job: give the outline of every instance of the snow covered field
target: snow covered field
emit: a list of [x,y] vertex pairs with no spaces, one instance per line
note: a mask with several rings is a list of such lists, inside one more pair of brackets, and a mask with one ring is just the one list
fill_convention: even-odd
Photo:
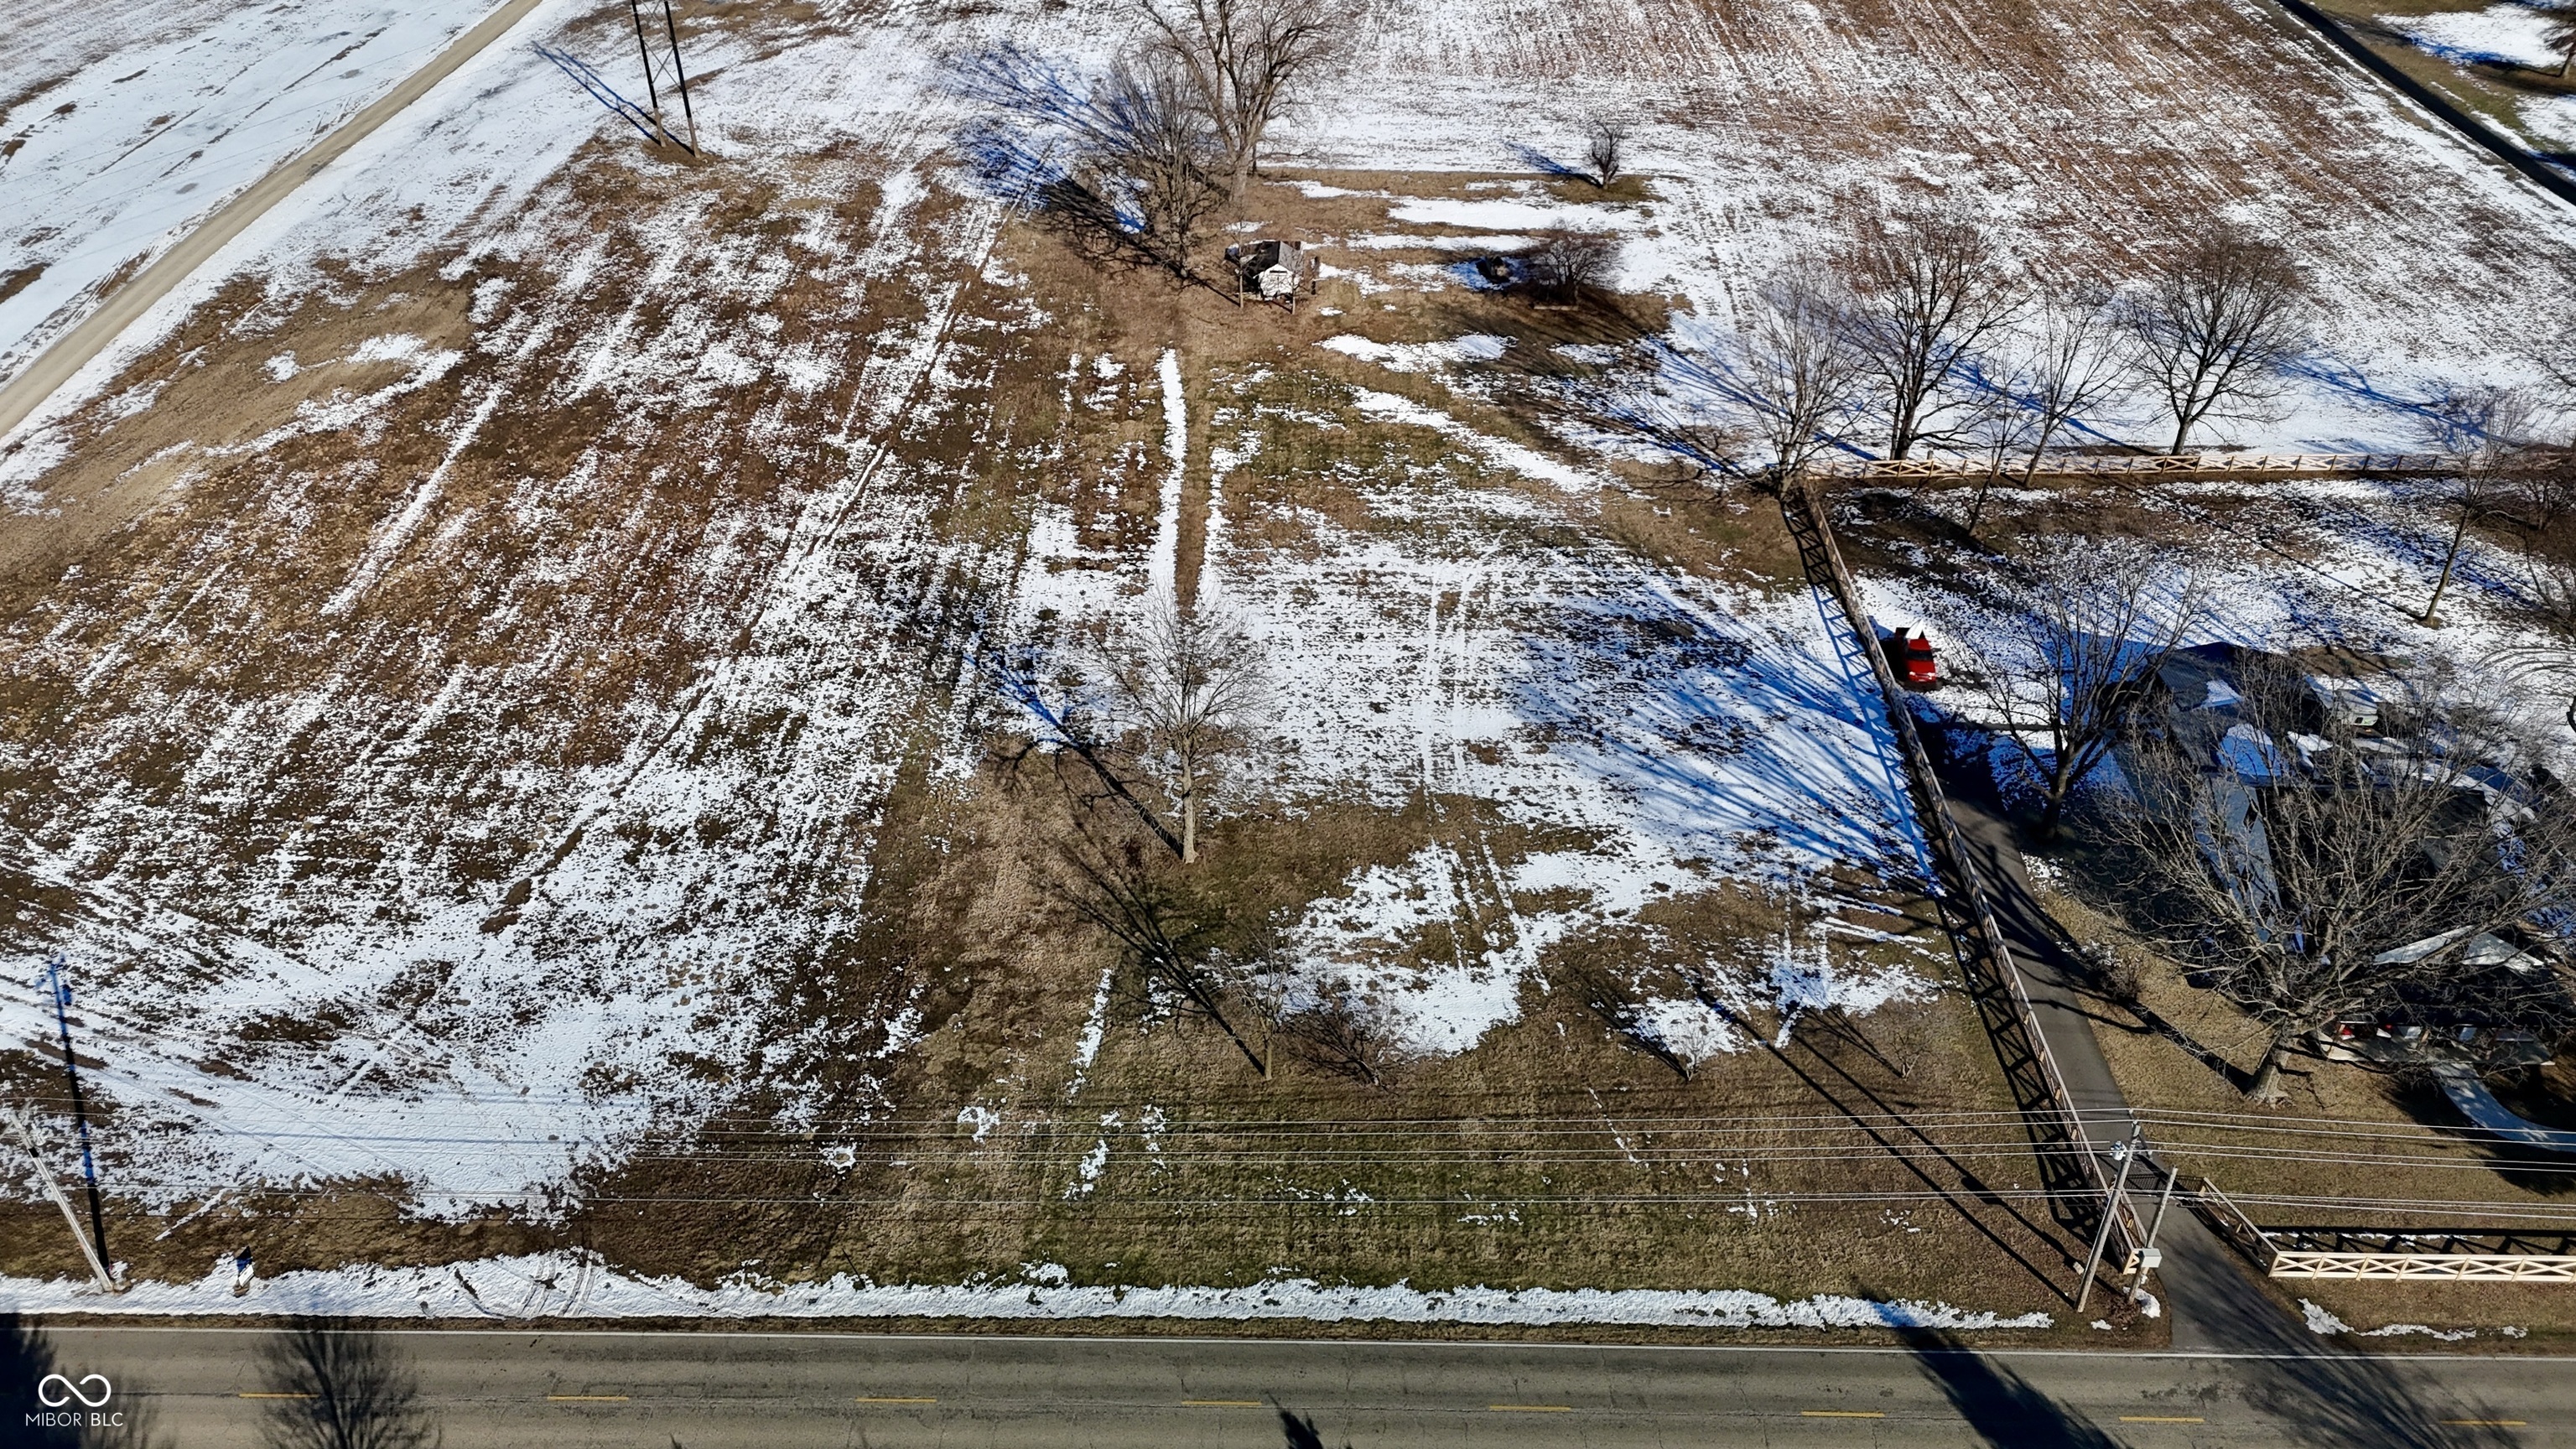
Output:
[[[1454,1054],[1513,1018],[1544,952],[1673,895],[1732,880],[1785,889],[1836,864],[1900,885],[1920,868],[1874,708],[1809,597],[1646,559],[1603,526],[1632,488],[1617,459],[1474,420],[1498,333],[1384,342],[1363,304],[1269,366],[1359,368],[1324,407],[1266,399],[1260,369],[1228,362],[1186,398],[1171,360],[1085,349],[1072,307],[1029,292],[995,248],[1009,200],[958,159],[957,136],[983,114],[959,60],[1006,41],[1079,70],[1100,65],[1126,26],[1113,6],[721,15],[691,39],[711,163],[654,158],[525,41],[545,38],[618,75],[618,29],[556,4],[350,155],[138,327],[0,461],[0,496],[30,539],[6,595],[0,844],[13,953],[69,955],[123,1183],[181,1212],[255,1184],[397,1181],[433,1216],[499,1202],[560,1211],[568,1180],[667,1146],[746,1093],[783,1115],[886,1109],[885,1065],[938,1029],[932,985],[864,974],[889,799],[972,784],[985,703],[950,695],[963,634],[1115,624],[1181,582],[1184,498],[1207,492],[1194,585],[1264,641],[1295,761],[1230,785],[1238,811],[1469,796],[1551,845],[1497,861],[1442,841],[1352,873],[1292,923],[1296,965],[1315,985],[1360,984],[1410,1045]],[[2019,226],[2035,273],[2112,278],[2212,209],[2284,234],[2335,297],[2318,356],[2275,417],[2234,427],[2248,445],[2402,446],[2444,382],[2512,375],[2504,344],[2576,283],[2576,219],[2238,5],[2126,4],[2076,17],[2016,6],[1389,4],[1372,7],[1354,65],[1289,122],[1275,165],[1373,172],[1384,220],[1319,241],[1362,298],[1466,292],[1438,255],[1469,239],[1595,224],[1627,237],[1621,286],[1676,302],[1675,344],[1702,348],[1758,278],[1873,199],[1964,197]],[[112,46],[51,40],[69,78],[10,111],[0,267],[47,266],[0,310],[2,371],[89,285],[380,89],[478,7],[379,0],[318,51],[302,12],[142,15]],[[987,519],[962,502],[985,455],[1046,482],[1074,466],[995,399],[1012,368],[1037,369],[1066,417],[1141,431],[1117,458],[1149,478],[1150,513],[1123,532],[1034,485]],[[1850,970],[1809,941],[1726,980],[1745,1003],[1875,1006],[1926,994],[1907,970]],[[1567,203],[1528,173],[1606,111],[1636,116],[1644,201]],[[1350,513],[1265,506],[1262,446],[1365,435],[1401,445],[1328,474]],[[1460,912],[1504,918],[1495,944],[1430,966],[1392,966]],[[137,66],[205,93],[205,115],[162,122],[114,89]],[[1650,1002],[1691,1056],[1750,1045],[1694,1002]],[[0,982],[0,1037],[38,1042],[49,1023],[22,974]],[[250,75],[307,75],[295,107],[252,112]]]
[[159,0],[139,5],[49,7],[0,61],[0,383],[88,313],[111,278],[129,277],[213,210],[359,111],[491,8],[487,0],[379,0],[359,5],[300,0],[258,7],[225,6],[198,0]]

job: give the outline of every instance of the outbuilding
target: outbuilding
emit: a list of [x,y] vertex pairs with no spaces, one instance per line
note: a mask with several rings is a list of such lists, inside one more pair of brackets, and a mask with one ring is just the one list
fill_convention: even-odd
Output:
[[1238,284],[1238,301],[1248,299],[1285,304],[1293,308],[1296,296],[1312,290],[1315,270],[1313,261],[1299,244],[1283,240],[1267,239],[1227,248],[1226,259],[1234,266]]

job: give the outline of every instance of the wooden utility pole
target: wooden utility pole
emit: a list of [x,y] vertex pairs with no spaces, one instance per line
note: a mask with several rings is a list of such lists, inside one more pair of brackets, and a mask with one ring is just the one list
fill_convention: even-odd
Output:
[[2074,1311],[2080,1317],[2089,1301],[2095,1277],[2120,1210],[2130,1169],[2143,1154],[2143,1129],[2133,1128],[2133,1136],[2122,1146],[2120,1171],[2103,1205],[2103,1217],[2086,1263]]
[[80,1080],[68,1025],[67,1010],[71,995],[62,978],[63,957],[58,954],[49,959],[48,967],[82,1160],[92,1230],[99,1254],[104,1255],[107,1250],[101,1202]]
[[6,1113],[21,1143],[35,1167],[41,1184],[48,1197],[57,1205],[101,1292],[111,1293],[117,1290],[98,1251],[82,1228],[79,1218],[45,1162],[34,1126],[32,1113],[25,1107],[14,1107]]

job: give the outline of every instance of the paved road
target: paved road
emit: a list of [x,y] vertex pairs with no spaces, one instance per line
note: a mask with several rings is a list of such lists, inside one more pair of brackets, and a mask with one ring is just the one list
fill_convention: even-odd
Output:
[[[2127,1137],[2134,1119],[2096,1038],[2089,1008],[2076,985],[2082,974],[2037,899],[2012,832],[1982,770],[1958,768],[1945,761],[1940,765],[1952,815],[1982,878],[1997,920],[2032,1002],[2034,1016],[2089,1136],[2103,1149]],[[2287,1307],[2258,1280],[2241,1256],[2194,1215],[2178,1208],[2167,1214],[2158,1245],[2166,1257],[2158,1276],[2173,1315],[2173,1344],[2178,1349],[2270,1354],[2316,1352],[2316,1338],[2288,1315]]]
[[158,301],[301,184],[420,97],[530,14],[542,0],[509,0],[454,41],[427,64],[304,153],[285,162],[214,213],[106,301],[89,318],[64,335],[0,391],[0,437],[6,436]]
[[[361,1346],[417,1373],[422,1407],[454,1449],[509,1445],[759,1446],[1320,1445],[1373,1449],[1439,1444],[1589,1445],[2485,1445],[2576,1444],[2576,1361],[2496,1358],[2250,1360],[2208,1356],[1965,1352],[1931,1339],[1915,1350],[1689,1349],[794,1334],[429,1332],[370,1335]],[[14,1401],[45,1371],[106,1375],[118,1405],[150,1416],[163,1440],[202,1449],[262,1444],[261,1415],[310,1401],[243,1398],[272,1386],[262,1364],[274,1335],[247,1329],[52,1329],[0,1359]],[[39,1444],[13,1401],[0,1443]]]

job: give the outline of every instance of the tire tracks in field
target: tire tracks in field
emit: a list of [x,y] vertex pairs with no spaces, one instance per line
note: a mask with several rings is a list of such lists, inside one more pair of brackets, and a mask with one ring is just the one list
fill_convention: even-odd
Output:
[[[712,706],[728,698],[792,579],[809,573],[842,544],[858,511],[874,494],[875,483],[897,440],[916,416],[950,346],[967,300],[997,248],[1010,205],[987,203],[978,219],[984,233],[971,265],[962,272],[941,303],[937,325],[910,359],[897,364],[900,392],[893,410],[876,430],[876,441],[865,463],[845,477],[845,485],[818,503],[830,511],[819,516],[810,506],[793,528],[779,563],[762,582],[729,653],[707,669],[667,725],[619,779],[574,818],[537,865],[506,887],[514,895],[524,884],[530,896],[576,849],[588,828],[625,800],[641,778],[665,759],[674,743],[703,723]],[[849,419],[854,422],[872,392],[864,386],[854,390]],[[885,219],[888,228],[903,224],[904,214]]]

